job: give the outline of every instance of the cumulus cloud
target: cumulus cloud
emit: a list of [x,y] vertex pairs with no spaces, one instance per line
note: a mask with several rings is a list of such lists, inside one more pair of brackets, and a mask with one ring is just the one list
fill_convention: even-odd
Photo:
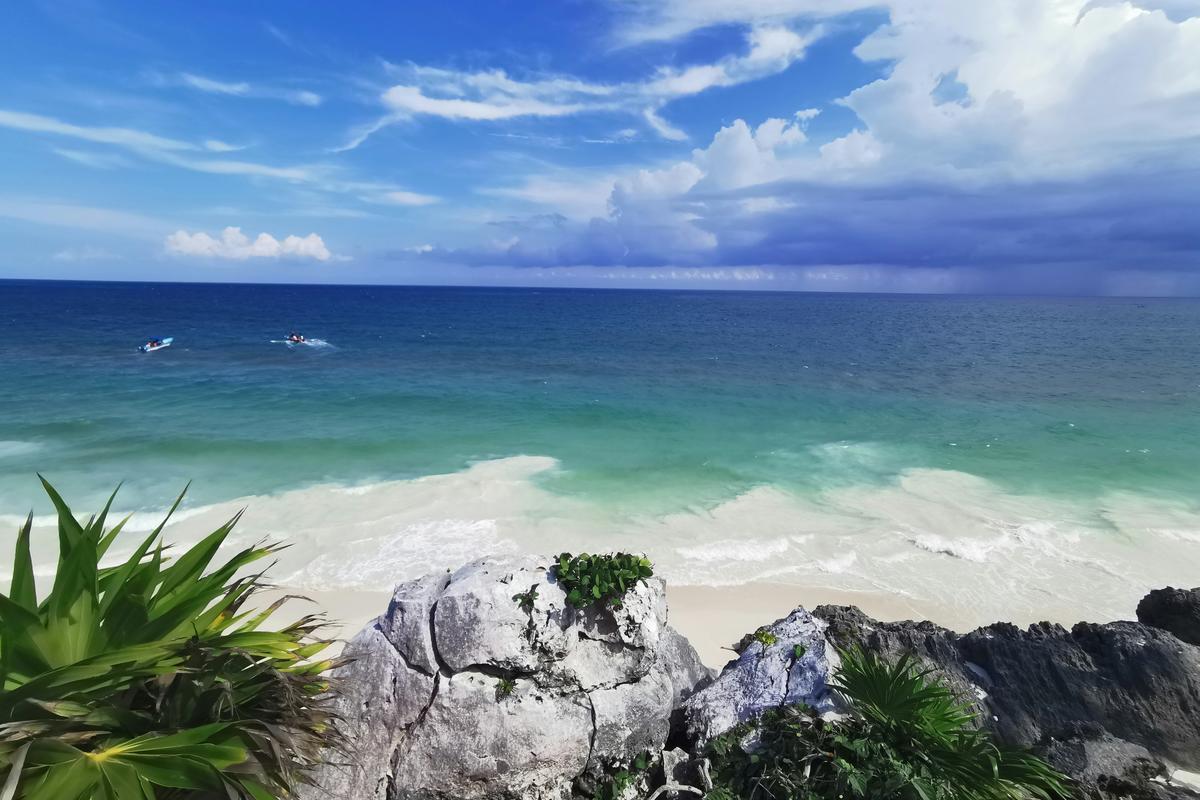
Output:
[[224,228],[219,239],[204,232],[191,233],[181,229],[166,237],[165,250],[172,255],[230,260],[243,260],[259,258],[327,261],[334,257],[318,234],[314,233],[303,236],[290,235],[281,240],[265,232],[259,234],[253,241],[237,227]]
[[662,109],[673,100],[699,94],[714,88],[733,86],[782,72],[804,56],[808,47],[824,34],[821,27],[810,27],[802,33],[782,25],[756,25],[746,32],[746,52],[725,57],[714,62],[683,67],[660,67],[640,81],[604,84],[559,75],[537,76],[523,81],[500,70],[460,71],[413,64],[389,65],[393,75],[402,80],[382,93],[381,102],[388,114],[351,130],[338,152],[356,148],[377,131],[400,120],[424,116],[461,121],[480,122],[528,118],[557,118],[593,112],[622,112],[643,119],[650,128],[666,140],[685,140],[687,134],[662,117]]
[[[888,0],[889,20],[854,49],[860,60],[889,66],[883,76],[849,93],[839,102],[858,116],[852,131],[813,142],[805,128],[818,112],[804,108],[788,119],[732,122],[683,161],[615,177],[604,214],[553,228],[510,226],[510,239],[453,255],[463,261],[548,268],[573,265],[720,267],[765,265],[838,278],[854,288],[913,286],[989,291],[1013,288],[1077,291],[1183,291],[1200,286],[1200,234],[1186,212],[1200,201],[1200,20],[1174,4],[1169,15],[1154,2],[956,0]],[[758,25],[843,13],[856,3],[789,2],[698,4],[678,5],[681,16],[654,36],[730,22]],[[913,284],[899,273],[922,276]]]

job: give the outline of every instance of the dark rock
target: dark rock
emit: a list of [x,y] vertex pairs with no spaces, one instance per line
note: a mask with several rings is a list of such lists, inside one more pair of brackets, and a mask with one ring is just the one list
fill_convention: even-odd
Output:
[[1140,601],[1137,608],[1137,618],[1141,623],[1170,632],[1183,641],[1195,645],[1200,645],[1200,588],[1187,590],[1169,587],[1161,589],[1153,590]]
[[855,608],[821,606],[813,614],[828,623],[827,635],[841,648],[857,643],[892,657],[910,651],[936,670],[947,684],[982,710],[982,723],[1003,743],[1051,752],[1088,791],[1103,792],[1105,786],[1143,786],[1141,797],[1189,797],[1152,792],[1185,790],[1153,782],[1149,776],[1164,774],[1168,764],[1193,771],[1200,767],[1200,649],[1163,630],[1140,623],[1077,624],[1069,631],[1058,624],[1040,623],[1025,630],[1003,622],[960,635],[927,622],[878,623]]
[[1121,798],[1132,800],[1200,800],[1200,794],[1171,782],[1166,766],[1143,747],[1117,739],[1094,729],[1080,731],[1080,735],[1069,739],[1051,741],[1039,751],[1047,762],[1061,771],[1074,776],[1079,783],[1087,800],[1107,800]]

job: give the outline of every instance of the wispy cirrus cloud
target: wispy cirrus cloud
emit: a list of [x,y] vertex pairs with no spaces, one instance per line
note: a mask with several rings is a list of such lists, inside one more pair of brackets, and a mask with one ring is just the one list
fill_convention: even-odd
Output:
[[176,85],[207,93],[237,97],[279,100],[290,104],[311,107],[321,106],[324,98],[320,95],[309,90],[291,89],[262,85],[245,81],[226,81],[186,72],[173,76],[154,75],[154,80],[161,85]]
[[624,113],[643,120],[652,131],[669,140],[684,140],[687,134],[663,118],[662,109],[672,101],[722,87],[734,86],[779,73],[804,57],[807,48],[824,34],[819,25],[800,32],[787,27],[762,25],[747,31],[745,52],[709,63],[682,67],[662,66],[639,81],[605,84],[562,75],[537,75],[521,81],[502,70],[466,71],[412,64],[387,65],[392,76],[402,81],[381,92],[380,102],[387,113],[375,120],[353,128],[337,151],[353,150],[378,131],[401,120],[428,117],[467,122],[492,122],[524,118],[557,118],[589,113]]
[[[414,192],[387,182],[358,180],[347,176],[341,168],[329,164],[275,165],[223,157],[238,147],[213,139],[196,142],[166,137],[130,128],[83,126],[40,115],[0,109],[0,127],[85,141],[117,147],[144,160],[201,173],[278,180],[309,187],[324,192],[355,195],[365,202],[386,205],[425,205],[438,201],[437,197]],[[130,161],[112,155],[67,150],[59,153],[63,157],[95,167],[103,163],[110,168],[129,165]]]
[[49,117],[24,112],[0,109],[0,127],[39,133],[47,133],[102,144],[114,145],[131,149],[173,152],[199,149],[195,144],[124,127],[88,126],[77,125]]
[[695,31],[722,25],[786,25],[801,20],[821,20],[867,9],[887,9],[890,0],[756,0],[752,2],[730,2],[726,0],[611,0],[611,4],[617,9],[620,22],[614,33],[617,44],[633,45],[657,41],[669,41],[687,36]]
[[51,257],[54,261],[73,263],[82,262],[122,261],[124,257],[105,248],[89,245],[80,247],[66,248],[54,253]]
[[31,223],[139,238],[160,238],[164,230],[169,230],[171,223],[165,220],[139,213],[29,196],[0,196],[0,218],[13,219]]
[[73,162],[96,169],[108,170],[131,167],[133,163],[128,158],[116,153],[97,152],[55,147],[51,149],[56,155]]

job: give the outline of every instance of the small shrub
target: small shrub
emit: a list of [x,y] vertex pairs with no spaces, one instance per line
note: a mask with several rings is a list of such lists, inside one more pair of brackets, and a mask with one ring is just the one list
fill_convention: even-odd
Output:
[[793,645],[793,657],[797,662],[804,657],[807,651],[805,646],[800,644]]
[[495,691],[495,696],[496,702],[500,702],[513,694],[516,687],[516,683],[514,679],[506,678],[501,677],[497,681]]
[[536,585],[527,591],[515,594],[511,597],[523,611],[532,611],[536,600],[538,597],[538,591]]
[[763,627],[756,630],[752,635],[752,639],[765,647],[769,647],[777,643],[777,636],[767,628]]
[[907,655],[891,665],[874,654],[857,649],[842,654],[842,667],[833,686],[846,700],[849,716],[828,723],[803,705],[775,709],[711,741],[707,750],[713,765],[714,789],[706,795],[707,800],[736,800],[740,798],[774,798],[778,800],[911,800],[1063,800],[1072,796],[1068,779],[1027,751],[996,746],[986,732],[974,728],[974,713],[947,688],[930,680],[928,672],[918,671]]
[[559,556],[556,573],[559,582],[567,592],[567,603],[576,608],[584,608],[595,603],[605,604],[615,608],[621,608],[624,595],[638,581],[653,576],[651,560],[642,556],[618,552],[614,554],[602,555],[583,554],[576,556],[566,552]]

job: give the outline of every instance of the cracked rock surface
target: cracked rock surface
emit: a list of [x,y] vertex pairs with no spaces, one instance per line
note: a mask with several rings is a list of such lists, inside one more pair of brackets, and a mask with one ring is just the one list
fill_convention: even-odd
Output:
[[[621,609],[572,609],[552,574],[550,559],[532,556],[487,558],[466,565],[451,574],[431,575],[398,586],[387,611],[352,639],[345,652],[356,660],[339,671],[340,709],[351,748],[342,765],[324,768],[315,777],[318,785],[300,792],[301,800],[443,800],[568,798],[575,779],[646,751],[659,752],[667,739],[672,708],[711,677],[685,639],[668,626],[664,583],[652,578],[630,590]],[[512,596],[531,594],[532,603],[525,607]]]
[[737,659],[729,663],[712,683],[685,701],[683,708],[687,738],[698,746],[771,708],[802,703],[824,712],[833,711],[833,699],[826,685],[832,670],[836,670],[837,656],[825,639],[825,623],[798,607],[791,614],[762,629],[775,638],[770,644],[746,638]]

